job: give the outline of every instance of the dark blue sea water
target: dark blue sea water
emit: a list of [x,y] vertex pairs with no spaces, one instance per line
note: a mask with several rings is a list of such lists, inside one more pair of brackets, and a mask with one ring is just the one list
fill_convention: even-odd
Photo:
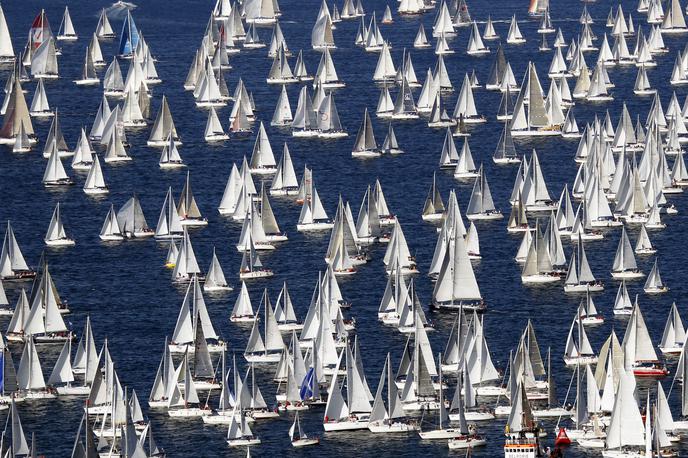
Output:
[[[86,175],[67,170],[79,184],[67,190],[47,190],[40,184],[46,161],[41,156],[42,142],[31,154],[15,155],[6,146],[0,149],[0,220],[11,220],[29,264],[36,265],[44,248],[43,238],[55,204],[60,201],[67,230],[78,241],[75,248],[46,251],[57,288],[70,305],[69,321],[78,332],[90,314],[99,346],[107,336],[121,382],[135,391],[145,405],[166,336],[172,333],[184,290],[171,284],[170,271],[162,267],[167,248],[151,240],[104,245],[97,236],[111,202],[118,208],[135,192],[139,195],[149,224],[154,225],[168,186],[180,193],[185,171],[161,171],[158,166],[159,150],[147,147],[148,129],[127,131],[133,162],[120,166],[103,165],[111,193],[105,199],[90,199],[80,190]],[[313,168],[318,190],[328,212],[334,214],[339,193],[357,209],[366,187],[379,177],[391,210],[398,216],[422,272],[427,272],[436,240],[435,227],[420,220],[423,203],[439,158],[445,131],[429,129],[423,120],[394,123],[404,156],[364,161],[351,159],[351,147],[365,107],[374,112],[379,91],[371,80],[377,57],[353,45],[357,21],[339,23],[334,35],[339,48],[333,54],[338,73],[348,86],[336,92],[336,104],[350,138],[336,141],[293,139],[287,131],[266,127],[276,154],[287,140],[299,176],[305,164]],[[231,166],[252,152],[252,138],[208,146],[203,140],[206,112],[195,107],[192,96],[181,87],[202,38],[213,1],[143,0],[133,14],[152,51],[163,83],[153,88],[153,114],[165,93],[184,144],[179,151],[189,167],[197,202],[209,221],[208,228],[192,231],[192,241],[201,266],[207,269],[214,246],[231,284],[238,286],[239,253],[234,249],[241,227],[216,213]],[[553,348],[553,365],[562,400],[571,375],[561,360],[568,327],[580,298],[564,295],[561,285],[537,288],[522,287],[519,268],[512,260],[521,239],[507,234],[504,222],[477,223],[484,258],[474,268],[488,307],[485,330],[495,363],[502,369],[528,318],[533,320],[542,349]],[[417,436],[388,437],[369,434],[322,434],[322,410],[314,409],[301,416],[306,432],[323,436],[321,446],[294,453],[288,441],[289,416],[253,426],[264,444],[251,450],[255,456],[413,456],[450,454],[444,441],[423,443]],[[275,213],[290,240],[262,259],[277,274],[270,280],[250,283],[250,291],[256,305],[265,286],[274,300],[283,281],[288,281],[298,316],[304,317],[329,238],[295,231],[300,208],[289,200],[271,199]],[[100,89],[75,87],[88,40],[104,2],[68,1],[80,40],[62,46],[59,80],[45,83],[50,104],[59,108],[66,140],[73,148],[82,125],[90,128],[100,100]],[[377,322],[376,313],[387,280],[381,260],[383,247],[373,248],[373,261],[339,283],[346,298],[351,301],[368,380],[375,385],[388,351],[397,365],[406,336]],[[658,251],[663,277],[672,291],[656,298],[642,294],[642,283],[629,283],[630,295],[640,294],[640,303],[653,338],[658,343],[671,302],[675,299],[685,316],[685,196],[671,196],[681,214],[665,218],[667,229],[649,234]],[[26,402],[20,406],[25,432],[35,432],[40,452],[48,456],[69,456],[81,414],[81,400],[61,397],[54,401]],[[225,443],[226,428],[206,427],[200,420],[178,421],[143,407],[155,425],[156,439],[173,457],[243,456],[245,450],[230,450]],[[527,1],[499,1],[468,1],[473,18],[484,21],[490,13],[500,36],[506,37],[509,17],[516,12],[528,44],[506,47],[506,54],[520,82],[529,60],[536,62],[543,85],[552,54],[538,52],[537,22],[526,20]],[[470,143],[475,159],[484,163],[496,204],[508,215],[508,199],[517,168],[495,166],[490,158],[503,127],[494,118],[501,95],[481,89],[475,90],[477,108],[490,122],[473,129]],[[241,76],[256,100],[259,118],[269,124],[280,88],[264,83],[272,61],[265,50],[243,51],[231,60],[234,69],[224,74],[232,91]],[[607,283],[605,292],[594,297],[607,322],[588,332],[596,350],[612,329],[622,336],[626,321],[614,320],[611,310],[617,286],[609,274],[619,235],[618,229],[601,241],[586,244],[593,272]],[[551,194],[557,197],[564,184],[574,182],[576,140],[557,139],[516,141],[520,154],[537,148]],[[604,104],[576,103],[575,112],[580,127],[608,109],[615,123],[624,100],[633,116],[645,118],[652,99],[632,95],[636,67],[609,69],[615,101]],[[310,32],[319,7],[319,0],[282,1],[281,27],[291,50],[303,49],[308,70],[314,72],[321,54],[310,49]],[[56,34],[65,2],[14,0],[3,3],[16,51],[22,50],[33,17],[44,7]],[[458,52],[445,60],[457,92],[445,96],[452,108],[465,73],[474,70],[483,83],[495,55],[475,59],[465,54],[469,32],[462,29],[449,45]],[[240,360],[249,332],[229,323],[228,318],[237,293],[206,297],[215,326]],[[430,33],[434,13],[419,18],[398,18],[395,1],[389,0],[396,17],[394,25],[381,26],[383,35],[394,45],[393,56],[397,62],[404,47],[411,47],[420,19]],[[648,73],[666,105],[671,95],[669,79],[677,51],[683,49],[685,37],[664,36],[671,53],[656,57],[659,65]],[[568,41],[579,31],[580,2],[552,1],[552,19]],[[480,426],[491,442],[473,455],[489,457],[501,455],[503,419]],[[428,311],[438,330],[430,335],[435,353],[442,352],[454,317]],[[467,206],[472,184],[456,182],[449,173],[437,173],[444,198],[453,187],[463,208]],[[595,22],[593,30],[601,39],[608,10],[617,2],[600,2],[588,5]],[[411,51],[419,78],[436,62],[432,50]],[[271,369],[261,373],[261,389],[270,404],[275,400]],[[431,299],[432,283],[423,273],[416,281],[418,293],[426,305]],[[60,349],[40,347],[46,379]],[[381,0],[364,0],[366,12],[382,12],[386,3]],[[387,124],[373,118],[379,143],[384,139]],[[44,141],[50,122],[35,121],[38,136]],[[116,42],[101,43],[107,61],[115,52]],[[623,1],[624,10],[641,23],[633,2]],[[640,267],[648,273],[654,258],[639,258]],[[296,108],[297,87],[288,87],[292,108]],[[6,284],[12,303],[18,292],[14,284]],[[223,124],[228,123],[229,107],[219,111]],[[582,449],[572,448],[567,456],[584,456]],[[260,29],[260,36],[269,43],[270,29]],[[677,391],[670,400],[678,416]],[[588,66],[593,63],[597,53],[587,53]],[[113,26],[119,34],[122,21],[113,19]],[[35,84],[26,84],[29,101]],[[687,90],[677,89],[681,104]],[[565,241],[567,256],[572,245]]]

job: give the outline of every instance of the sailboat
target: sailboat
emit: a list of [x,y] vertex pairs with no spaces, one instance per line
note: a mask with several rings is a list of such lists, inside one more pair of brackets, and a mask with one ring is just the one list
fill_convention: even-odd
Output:
[[[211,411],[207,405],[202,406],[199,398],[197,389],[191,373],[191,365],[189,362],[189,352],[185,351],[183,359],[175,371],[173,377],[173,382],[168,384],[168,390],[166,394],[167,399],[168,415],[173,418],[194,418],[202,416],[210,415]],[[184,380],[180,388],[179,380]]]
[[4,11],[0,6],[0,63],[13,63],[16,59],[10,33]]
[[109,193],[109,190],[105,182],[102,170],[98,156],[94,154],[93,157],[93,163],[89,170],[87,177],[84,184],[83,191],[88,195],[101,195]]
[[63,16],[62,21],[58,30],[57,39],[59,41],[77,41],[78,37],[73,25],[69,11],[66,5]]
[[664,283],[661,278],[658,266],[658,261],[656,258],[651,271],[648,275],[644,286],[644,290],[646,294],[659,294],[664,293],[669,291],[669,289]]
[[562,279],[561,274],[554,269],[550,255],[548,244],[544,239],[538,220],[535,226],[535,233],[528,249],[527,255],[521,275],[521,279],[524,284],[537,284],[557,282]]
[[269,141],[265,128],[261,121],[258,134],[255,141],[251,158],[249,162],[250,166],[250,171],[252,174],[265,175],[273,175],[276,171],[276,164],[272,148]]
[[110,24],[105,8],[103,8],[100,13],[98,23],[96,27],[96,34],[99,39],[110,40],[116,37],[116,35]]
[[511,20],[508,34],[506,42],[509,44],[522,44],[526,42],[526,40],[523,36],[518,25],[515,14]]
[[[75,380],[71,360],[71,340],[67,340],[64,344],[49,378],[48,385],[54,388],[59,395],[88,395],[90,391],[90,387],[87,379],[82,386],[73,386],[72,384]],[[94,359],[97,361],[97,357]]]
[[163,95],[160,108],[153,126],[149,137],[147,141],[147,146],[158,147],[165,147],[168,143],[168,139],[171,135],[175,142],[178,146],[182,144],[180,137],[178,136],[166,96]]
[[633,90],[634,94],[639,95],[653,95],[658,92],[656,88],[652,88],[648,77],[646,68],[644,66],[640,66],[638,71]]
[[54,38],[50,35],[31,54],[30,71],[32,77],[39,79],[56,79],[59,77],[58,70],[57,51]]
[[478,171],[478,176],[476,179],[468,206],[466,210],[466,217],[470,220],[494,220],[503,218],[503,214],[499,210],[495,208],[491,193],[482,164]]
[[60,216],[60,203],[58,202],[52,216],[48,230],[44,238],[46,245],[54,247],[61,246],[75,246],[75,241],[67,236]]
[[2,251],[0,255],[0,279],[5,280],[11,280],[30,279],[36,277],[36,272],[31,269],[26,262],[15,236],[9,219],[3,242]]
[[363,122],[358,132],[352,152],[352,157],[360,157],[365,158],[378,157],[382,154],[376,142],[370,116],[366,107],[364,114]]
[[230,447],[257,445],[261,443],[261,439],[254,435],[250,428],[246,418],[246,414],[240,405],[237,403],[231,416],[231,423],[230,423],[227,435],[227,442]]
[[618,288],[616,297],[614,302],[613,311],[614,315],[631,315],[633,308],[633,304],[628,293],[626,286],[626,280],[622,278],[622,281]]
[[162,150],[158,164],[161,169],[173,169],[182,168],[186,167],[180,155],[176,145],[174,141],[171,136],[169,136],[167,145]]
[[348,134],[341,124],[340,118],[334,101],[333,92],[329,92],[318,108],[317,113],[317,125],[319,130],[317,135],[319,138],[332,139],[347,137]]
[[73,185],[74,181],[68,176],[60,158],[55,138],[54,137],[50,148],[51,152],[42,180],[44,186],[49,187],[53,187],[69,185]]
[[12,150],[13,153],[23,153],[31,151],[31,140],[27,134],[22,121],[14,143]]
[[567,339],[564,357],[565,364],[568,366],[579,366],[583,365],[596,364],[598,360],[598,356],[594,352],[589,341],[581,318],[582,312],[582,304],[578,310],[571,325]]
[[511,133],[514,137],[519,136],[552,136],[561,134],[561,126],[554,123],[546,108],[546,106],[541,85],[538,78],[535,66],[532,62],[530,62],[522,86],[515,104],[514,110],[510,124]]
[[92,55],[91,47],[89,46],[86,51],[86,52],[82,69],[81,77],[73,82],[78,86],[96,86],[100,84],[100,80],[96,72],[95,67],[94,61]]
[[230,321],[237,323],[252,323],[257,320],[257,316],[253,310],[250,297],[245,282],[242,282],[240,293],[236,300],[230,316]]
[[228,140],[229,136],[225,132],[222,126],[216,111],[215,107],[210,107],[208,114],[204,136],[206,142],[214,142]]
[[117,213],[117,220],[122,234],[127,238],[141,238],[150,237],[155,235],[155,231],[148,226],[138,196],[134,195],[123,205]]
[[203,288],[205,292],[216,292],[231,291],[232,289],[228,284],[225,278],[223,271],[216,254],[215,248],[213,248],[213,255],[210,266],[207,272]]
[[71,164],[72,170],[85,171],[89,171],[93,165],[94,159],[93,157],[95,153],[86,133],[82,127],[81,131],[81,135],[78,143],[75,149]]
[[253,242],[252,236],[249,234],[248,239],[249,250],[243,252],[241,264],[239,272],[239,276],[241,280],[270,277],[274,275],[274,273],[271,269],[264,267]]
[[441,194],[437,186],[435,173],[433,173],[433,182],[426,198],[422,214],[422,219],[425,221],[438,221],[442,219],[445,212],[445,206],[442,200]]
[[283,150],[283,154],[279,162],[270,186],[270,195],[277,196],[290,196],[298,194],[298,190],[299,186],[294,167],[288,147],[285,141]]
[[34,340],[32,336],[27,336],[17,372],[17,381],[20,395],[27,399],[53,399],[57,397],[46,385]]
[[578,242],[572,255],[568,270],[564,284],[564,291],[568,293],[575,292],[593,292],[602,291],[604,287],[603,283],[595,278],[588,262],[584,247],[584,244],[580,234],[578,234]]
[[174,239],[170,241],[169,246],[165,260],[164,264],[166,268],[170,269],[174,269],[179,253],[178,247]]
[[636,298],[636,302],[633,307],[630,318],[627,325],[622,344],[624,352],[624,364],[627,371],[631,372],[638,377],[661,377],[665,376],[669,373],[666,367],[659,359],[656,353],[643,316]]
[[110,208],[100,232],[100,239],[104,241],[120,241],[124,240],[124,235],[118,221],[117,215],[114,209],[114,205],[111,204]]
[[663,354],[677,354],[682,353],[685,342],[686,332],[675,302],[673,302],[664,329],[661,341],[659,347]]
[[[419,435],[422,440],[445,440],[454,438],[462,435],[460,429],[451,427],[445,428],[445,423],[449,423],[449,418],[444,399],[444,386],[442,374],[443,374],[441,364],[438,375],[439,387],[439,392],[437,400],[438,422],[436,429],[423,431],[421,427],[419,430]],[[428,379],[422,383],[422,387],[416,387],[416,391],[420,394],[428,395],[431,393],[434,398],[434,389]],[[415,354],[421,350],[416,348],[413,353],[414,364],[409,364],[409,368],[416,365],[415,360],[423,361],[418,365],[420,369],[424,371],[427,378],[427,368],[424,363],[424,357]],[[440,354],[438,360],[443,360]],[[418,376],[414,372],[414,377]],[[407,391],[405,386],[403,391]],[[421,381],[422,377],[417,380]],[[421,426],[423,419],[421,418]]]
[[473,56],[480,56],[485,55],[490,53],[489,47],[485,46],[483,42],[475,20],[472,24],[472,29],[467,50],[467,54]]
[[[500,137],[498,144],[492,157],[494,163],[498,165],[504,165],[517,164],[521,163],[521,158],[518,156],[508,123],[505,123],[504,128]],[[505,94],[508,96],[508,90]]]
[[207,219],[202,216],[199,209],[192,191],[190,183],[190,172],[187,172],[186,177],[185,184],[183,189],[177,206],[177,210],[182,226],[206,226],[208,223]]
[[321,201],[313,180],[312,178],[308,185],[310,193],[310,199],[303,202],[297,225],[297,231],[318,231],[329,230],[334,227],[334,223],[329,219]]
[[[339,355],[331,380],[328,391],[328,398],[323,419],[323,427],[326,432],[337,431],[346,431],[368,429],[370,415],[372,410],[367,392],[367,385],[349,345],[347,343]],[[341,386],[338,380],[343,359],[345,357],[346,371],[345,369],[346,384]],[[341,390],[346,385],[347,397],[345,401]]]
[[625,280],[641,278],[646,275],[640,271],[636,263],[634,253],[624,227],[622,227],[622,232],[617,249],[611,273],[614,279],[623,279]]
[[265,339],[261,337],[258,318],[253,323],[253,327],[244,354],[246,361],[250,363],[276,363],[280,361],[283,352],[285,348],[275,316],[272,306],[269,299],[267,289],[265,289],[257,315],[259,315],[262,307],[265,311],[264,331]]
[[167,190],[160,214],[158,218],[158,223],[155,230],[155,238],[159,240],[178,239],[184,236],[184,230],[182,226],[172,194],[172,187],[170,186]]
[[41,118],[52,117],[56,114],[51,109],[48,101],[43,79],[40,79],[36,87],[29,112],[31,117]]
[[[390,354],[388,353],[381,375],[377,391],[374,400],[368,428],[372,433],[403,433],[418,430],[420,426],[415,422],[406,418],[406,413],[402,410],[398,389],[392,374]],[[387,389],[387,407],[383,398],[383,390],[386,383]]]
[[[464,392],[464,396],[461,395],[458,383],[457,388],[452,404],[452,408],[457,411],[460,435],[449,439],[448,446],[449,450],[466,449],[472,449],[475,447],[485,446],[487,442],[486,438],[478,434],[475,425],[468,425],[467,421],[468,417],[467,407],[475,407],[475,398],[467,369],[464,364],[463,376],[464,384],[463,383]],[[485,412],[486,418],[494,418],[493,414]],[[481,412],[474,412],[478,414],[480,419]]]
[[636,384],[631,374],[621,374],[617,393],[606,436],[603,457],[621,457],[640,456],[645,445],[645,430],[642,417],[635,396]]
[[586,291],[586,295],[585,299],[582,299],[579,307],[579,311],[581,312],[580,318],[582,321],[583,325],[596,325],[604,323],[604,319],[602,315],[598,312],[591,295],[590,294],[590,290]]
[[454,170],[454,178],[461,179],[474,178],[478,178],[480,175],[479,171],[474,162],[468,140],[469,139],[465,139]]
[[175,328],[169,344],[170,352],[179,354],[185,352],[194,353],[195,349],[194,344],[199,325],[203,327],[203,335],[207,343],[208,352],[217,353],[226,348],[226,344],[217,334],[208,313],[198,277],[194,275],[186,291],[184,299],[182,303]]
[[316,445],[320,442],[318,437],[308,437],[303,431],[300,420],[298,410],[295,415],[294,421],[289,430],[289,435],[292,446],[296,448],[300,448],[306,446]]
[[446,245],[444,257],[433,292],[432,306],[438,309],[455,310],[459,309],[484,311],[487,307],[481,295],[469,257],[465,241],[458,224],[455,224],[452,237]]

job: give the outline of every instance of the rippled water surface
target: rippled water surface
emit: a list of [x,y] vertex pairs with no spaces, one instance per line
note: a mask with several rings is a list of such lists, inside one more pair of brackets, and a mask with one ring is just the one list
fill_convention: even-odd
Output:
[[[60,201],[67,230],[77,241],[77,247],[47,252],[55,282],[72,311],[67,320],[79,331],[89,313],[99,345],[106,336],[122,383],[135,390],[144,405],[157,368],[165,336],[172,333],[184,291],[170,283],[170,271],[162,267],[167,248],[150,239],[105,246],[97,237],[110,203],[119,206],[137,192],[149,223],[154,226],[168,186],[180,193],[185,171],[161,171],[158,166],[159,150],[146,147],[148,129],[127,131],[133,161],[121,166],[103,165],[111,193],[105,199],[89,199],[80,189],[86,176],[67,169],[79,185],[66,190],[47,190],[40,184],[45,162],[38,151],[23,155],[14,155],[8,147],[0,148],[0,220],[11,219],[28,262],[36,266],[44,246],[43,239],[55,204]],[[380,90],[370,81],[378,58],[353,45],[358,22],[340,22],[334,33],[338,48],[333,54],[335,65],[347,87],[336,92],[336,105],[350,137],[336,142],[291,138],[288,131],[267,127],[276,155],[287,140],[299,176],[305,164],[313,168],[318,190],[328,212],[334,214],[339,193],[357,209],[367,185],[380,178],[390,209],[398,216],[422,273],[428,270],[436,239],[435,227],[420,220],[423,203],[439,158],[445,132],[429,129],[423,120],[394,123],[397,138],[406,155],[363,161],[351,159],[351,147],[365,107],[374,112]],[[208,146],[202,139],[207,113],[196,108],[191,94],[181,86],[202,38],[213,2],[143,0],[133,15],[156,58],[163,84],[153,87],[153,114],[166,93],[177,128],[185,143],[179,150],[189,167],[197,202],[210,224],[191,233],[200,266],[208,268],[214,246],[230,282],[237,287],[240,256],[234,247],[242,228],[216,212],[232,164],[252,152],[252,138]],[[504,221],[478,223],[483,258],[474,268],[488,307],[484,330],[496,365],[502,369],[528,318],[532,319],[543,351],[551,345],[556,379],[562,401],[572,373],[563,366],[562,356],[568,328],[580,298],[564,295],[561,285],[536,288],[523,287],[513,257],[521,239],[507,234]],[[424,443],[416,436],[387,437],[364,432],[322,434],[322,410],[316,408],[302,415],[305,431],[323,436],[322,446],[295,452],[287,439],[290,417],[254,425],[264,444],[252,450],[256,456],[410,456],[450,454],[444,442]],[[286,279],[299,316],[305,315],[329,237],[296,232],[299,207],[289,200],[273,198],[273,210],[290,240],[262,259],[277,275],[268,281],[253,282],[249,287],[256,307],[263,287],[268,287],[273,300]],[[373,260],[352,277],[341,280],[342,292],[351,301],[367,377],[374,391],[387,351],[397,365],[406,337],[378,322],[375,315],[387,281],[382,262],[383,247],[373,248]],[[81,125],[90,128],[100,100],[98,88],[77,88],[71,81],[77,77],[101,3],[81,0],[68,3],[80,40],[62,46],[59,80],[46,82],[49,102],[59,108],[67,143],[74,147]],[[661,260],[662,275],[672,291],[656,298],[642,294],[642,283],[628,284],[631,295],[638,293],[652,337],[658,342],[673,299],[685,315],[685,196],[670,196],[681,213],[666,218],[667,230],[649,233]],[[79,399],[61,399],[24,404],[20,406],[25,432],[35,432],[40,451],[48,456],[69,456],[81,413]],[[143,407],[155,424],[156,440],[173,456],[242,456],[246,451],[229,449],[224,440],[226,428],[205,427],[200,420],[174,420]],[[510,15],[518,13],[527,44],[506,47],[506,54],[519,81],[530,59],[536,63],[544,86],[552,53],[538,53],[537,22],[526,20],[526,2],[511,0],[497,2],[474,0],[468,4],[474,19],[485,20],[490,13],[500,36],[506,37]],[[481,89],[475,90],[477,108],[490,122],[473,129],[470,144],[476,161],[483,162],[497,206],[508,214],[508,199],[517,168],[495,166],[490,158],[502,127],[494,118],[501,96]],[[594,298],[607,323],[588,332],[596,350],[612,329],[622,336],[626,321],[613,319],[611,309],[617,287],[609,274],[620,231],[613,231],[601,242],[587,243],[587,253],[594,272],[608,287]],[[240,76],[255,97],[259,118],[269,124],[280,89],[264,82],[271,63],[264,48],[230,57],[233,69],[225,74],[232,92]],[[558,195],[564,184],[574,182],[576,139],[517,140],[519,153],[537,148],[551,194]],[[624,99],[633,117],[645,118],[652,99],[633,96],[636,67],[609,69],[615,101],[604,104],[579,103],[574,110],[580,127],[608,109],[615,123]],[[320,54],[310,49],[310,32],[320,4],[317,0],[282,1],[281,27],[291,50],[303,49],[308,70],[315,72]],[[16,50],[21,50],[34,15],[44,6],[56,34],[64,3],[29,0],[3,2]],[[457,92],[445,96],[448,108],[454,105],[464,74],[474,69],[483,83],[495,54],[477,59],[465,54],[469,32],[462,29],[449,45],[458,52],[445,60]],[[206,297],[217,330],[240,357],[250,332],[227,321],[237,293]],[[434,13],[418,18],[396,18],[394,25],[381,26],[384,37],[393,43],[393,57],[398,63],[404,46],[411,47],[420,19],[430,32]],[[663,103],[668,103],[672,89],[668,83],[676,53],[685,45],[685,36],[664,36],[671,53],[657,57],[658,67],[649,71],[650,81],[660,89]],[[568,42],[578,31],[582,2],[552,1],[554,27],[561,27]],[[488,447],[474,452],[475,457],[501,455],[503,419],[480,427],[490,440]],[[438,330],[430,334],[435,354],[443,350],[454,317],[428,311]],[[454,181],[450,173],[438,172],[438,182],[445,198],[451,188],[456,189],[462,209],[467,206],[472,184]],[[411,51],[419,79],[436,60],[432,50]],[[600,41],[611,2],[589,4]],[[270,404],[275,400],[271,370],[261,373],[261,390]],[[423,303],[430,302],[432,284],[424,274],[415,281]],[[46,378],[60,349],[40,349]],[[367,13],[384,11],[384,0],[363,0]],[[384,139],[387,124],[373,118],[379,143]],[[50,122],[35,121],[38,136],[44,141]],[[633,12],[636,25],[641,22],[633,2],[623,1],[626,13]],[[101,45],[107,61],[114,54],[116,42]],[[638,258],[641,268],[648,273],[654,258]],[[296,108],[297,87],[288,87],[292,108]],[[17,287],[7,284],[10,301],[16,300]],[[225,126],[230,107],[218,112]],[[270,29],[260,29],[261,38],[269,42]],[[584,456],[582,449],[571,449],[568,456]],[[678,413],[677,391],[670,401]],[[113,19],[113,27],[119,33],[122,21]],[[29,101],[36,84],[27,83]],[[687,91],[676,89],[681,103]],[[565,240],[565,250],[569,256],[572,244]],[[597,54],[587,53],[588,66]]]

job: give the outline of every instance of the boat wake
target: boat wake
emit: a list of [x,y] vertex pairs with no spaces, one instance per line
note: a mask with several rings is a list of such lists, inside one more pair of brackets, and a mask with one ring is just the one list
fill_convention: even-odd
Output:
[[123,19],[126,15],[127,12],[136,8],[137,8],[137,5],[133,3],[119,0],[106,9],[107,16],[112,19]]

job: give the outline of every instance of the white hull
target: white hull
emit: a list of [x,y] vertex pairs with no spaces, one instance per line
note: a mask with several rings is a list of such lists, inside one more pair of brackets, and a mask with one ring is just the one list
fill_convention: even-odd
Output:
[[386,423],[383,421],[376,421],[369,423],[368,428],[371,432],[376,433],[406,433],[419,430],[419,426],[415,423],[411,423],[395,422],[391,424]]
[[208,142],[215,142],[229,140],[229,136],[226,134],[214,134],[212,135],[206,135],[205,137],[205,141]]
[[257,438],[252,438],[250,439],[237,439],[227,440],[227,444],[231,447],[249,447],[247,446],[257,445],[261,444],[261,440]]
[[365,150],[361,151],[352,151],[351,156],[355,158],[376,158],[381,156],[381,152],[376,150]]
[[[102,195],[107,194],[109,193],[109,189],[105,188],[84,188],[83,190],[85,194],[90,195]],[[102,240],[102,235],[101,238]]]
[[96,86],[100,85],[100,80],[97,78],[92,78],[90,79],[84,79],[74,80],[74,83],[78,86]]
[[230,322],[239,323],[244,323],[251,324],[256,321],[256,316],[254,315],[252,316],[231,316],[230,318]]
[[247,362],[252,363],[279,363],[281,357],[281,353],[275,353],[273,354],[243,355]]
[[294,137],[309,138],[318,137],[318,131],[314,130],[292,130],[292,136]]
[[368,420],[354,420],[350,421],[346,421],[334,422],[323,423],[323,427],[326,432],[346,431],[367,429],[369,424]]
[[494,220],[503,219],[503,215],[501,212],[495,211],[497,212],[485,213],[471,214],[467,214],[467,218],[470,220]]
[[663,354],[673,355],[677,355],[681,353],[683,348],[682,346],[668,347],[661,347],[660,345],[660,349]]
[[537,274],[535,275],[521,276],[522,284],[543,284],[557,282],[562,280],[561,276],[541,274]]
[[340,131],[334,131],[332,132],[319,132],[318,134],[318,138],[329,139],[335,139],[348,137],[348,133]]
[[88,395],[91,389],[90,386],[61,386],[56,388],[58,395],[63,396],[77,396]]
[[604,291],[604,287],[601,283],[597,283],[592,285],[588,284],[577,284],[573,285],[569,284],[564,286],[564,291],[567,293],[586,293],[587,291],[594,292]]
[[265,278],[273,276],[274,274],[272,271],[268,270],[263,270],[259,271],[245,272],[240,272],[239,276],[241,280],[242,279],[248,279]]
[[182,226],[193,227],[207,226],[209,224],[208,223],[207,219],[203,218],[185,218],[181,219],[180,217],[180,221]]
[[275,189],[271,188],[270,191],[270,195],[275,196],[293,196],[298,195],[298,189]]
[[484,446],[487,444],[487,440],[480,436],[467,436],[451,439],[448,442],[448,447],[450,450],[461,449],[471,449],[475,447]]
[[263,168],[250,168],[250,172],[251,174],[264,175],[273,175],[277,172],[277,168],[275,167],[265,167]]
[[217,292],[222,292],[231,291],[234,289],[227,285],[221,286],[205,286],[204,284],[203,290],[210,293]]
[[561,407],[556,408],[544,409],[536,410],[538,409],[533,409],[533,414],[535,418],[556,418],[563,417],[565,418],[573,416],[571,415],[574,413]]
[[598,356],[580,356],[578,357],[564,357],[564,361],[567,367],[568,366],[589,365],[598,363]]
[[[465,417],[467,421],[488,421],[494,419],[495,417],[494,413],[489,411],[465,411]],[[449,415],[450,420],[455,421],[459,421],[459,416],[460,415],[456,414]]]
[[211,414],[211,410],[207,409],[195,408],[181,408],[179,409],[171,409],[168,411],[168,415],[173,418],[193,418],[205,416]]
[[51,392],[41,391],[26,391],[21,393],[26,400],[52,399],[57,398],[57,394]]
[[[172,343],[168,345],[170,353],[175,354],[183,354],[187,352],[192,355],[195,351],[195,347],[192,343],[188,344],[178,344]],[[226,343],[207,343],[209,353],[221,353],[226,347]]]
[[149,408],[155,408],[153,409],[163,408],[167,408],[168,401],[167,400],[153,401],[149,400],[148,403]]
[[665,286],[666,287],[652,287],[644,288],[644,292],[647,294],[661,294],[665,293],[669,291],[669,288]]
[[56,247],[73,246],[75,245],[75,241],[71,239],[67,238],[63,239],[45,240],[46,245],[52,247]]
[[645,274],[641,272],[637,271],[620,271],[616,272],[612,271],[611,274],[614,279],[627,279],[625,280],[633,279],[637,279],[645,277]]
[[457,437],[462,436],[462,434],[459,429],[454,429],[450,428],[446,429],[427,431],[423,431],[419,432],[420,438],[424,440],[443,440],[452,439]]
[[328,222],[322,222],[320,223],[315,223],[297,224],[297,230],[302,232],[315,231],[324,231],[332,229],[334,227],[334,223]]
[[281,332],[285,332],[298,331],[302,330],[304,326],[303,324],[295,323],[285,323],[281,324],[278,324],[278,328]]
[[560,136],[562,131],[556,130],[511,130],[512,137],[528,137],[549,136]]
[[293,440],[291,443],[293,447],[297,448],[306,447],[304,446],[318,445],[319,443],[319,439],[317,438],[303,438],[305,439],[301,439]]

